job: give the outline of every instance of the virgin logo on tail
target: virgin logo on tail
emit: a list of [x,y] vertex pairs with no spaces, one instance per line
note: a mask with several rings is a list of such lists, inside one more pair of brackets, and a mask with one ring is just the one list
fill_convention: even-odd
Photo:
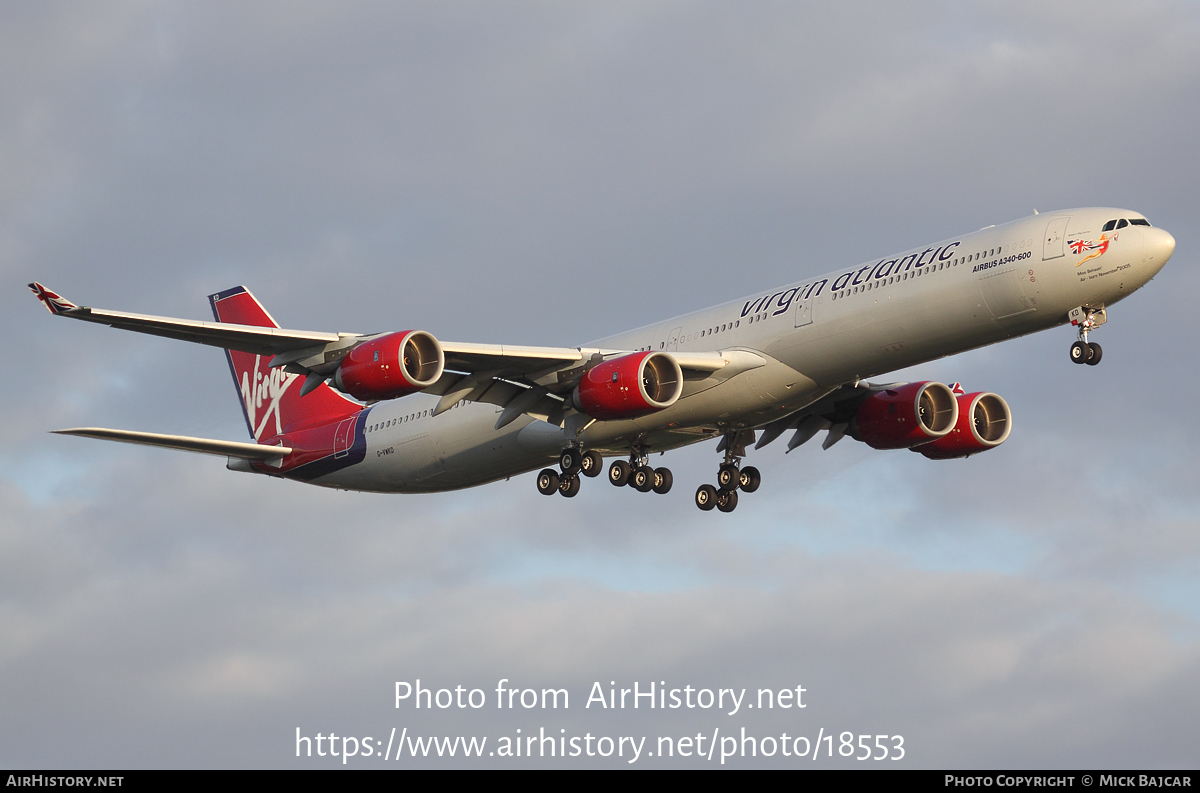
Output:
[[274,415],[275,423],[275,435],[282,434],[281,399],[287,390],[300,375],[285,372],[278,368],[270,368],[265,376],[260,370],[261,356],[256,354],[252,380],[250,371],[244,371],[241,378],[240,389],[247,415],[256,441],[262,438],[269,419]]

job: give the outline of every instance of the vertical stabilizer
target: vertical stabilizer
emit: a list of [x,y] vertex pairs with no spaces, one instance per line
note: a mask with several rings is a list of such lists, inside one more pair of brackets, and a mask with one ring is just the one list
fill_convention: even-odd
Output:
[[[324,383],[302,397],[300,391],[304,378],[300,375],[269,367],[270,357],[232,350],[225,350],[251,436],[259,442],[297,429],[337,421],[361,411],[359,404],[342,396]],[[217,322],[276,328],[280,327],[257,299],[243,285],[208,296]]]

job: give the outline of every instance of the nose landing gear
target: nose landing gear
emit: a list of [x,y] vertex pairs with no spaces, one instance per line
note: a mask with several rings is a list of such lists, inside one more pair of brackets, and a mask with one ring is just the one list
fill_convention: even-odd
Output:
[[762,482],[760,472],[754,466],[740,467],[740,460],[745,454],[746,445],[754,441],[754,431],[734,431],[726,434],[717,451],[725,452],[724,461],[718,471],[716,486],[705,484],[696,490],[695,501],[697,507],[704,511],[709,511],[715,508],[723,512],[732,512],[738,504],[738,490],[748,493],[756,491]]
[[1070,352],[1070,358],[1073,363],[1080,364],[1097,365],[1102,357],[1102,347],[1097,343],[1088,341],[1088,333],[1106,322],[1106,313],[1104,309],[1093,309],[1085,307],[1079,307],[1068,313],[1072,324],[1078,327],[1078,341],[1071,345]]

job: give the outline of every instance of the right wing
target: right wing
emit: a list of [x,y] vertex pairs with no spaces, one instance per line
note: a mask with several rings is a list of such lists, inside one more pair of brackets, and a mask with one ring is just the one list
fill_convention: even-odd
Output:
[[347,338],[358,338],[359,334],[344,334],[289,330],[276,328],[190,320],[112,311],[76,305],[38,283],[34,282],[27,285],[52,314],[107,325],[111,327],[267,356],[336,343]]
[[[433,412],[442,413],[460,400],[486,402],[505,408],[497,423],[498,429],[524,413],[560,426],[565,415],[572,411],[568,395],[589,368],[604,359],[629,354],[631,350],[541,347],[449,342],[438,342],[445,356],[444,374],[424,392],[443,397]],[[332,375],[350,349],[378,335],[304,331],[265,326],[199,321],[81,307],[34,281],[28,286],[52,314],[127,330],[270,357],[269,366],[307,377],[300,395]],[[721,369],[724,377],[765,364],[764,358],[753,353],[735,350],[691,353],[669,352],[689,378],[705,378]],[[110,438],[138,442],[128,438]]]

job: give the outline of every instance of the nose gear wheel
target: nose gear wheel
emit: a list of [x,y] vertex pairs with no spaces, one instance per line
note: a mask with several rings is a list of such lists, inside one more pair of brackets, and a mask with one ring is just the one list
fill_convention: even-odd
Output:
[[1072,324],[1078,326],[1078,340],[1070,346],[1070,358],[1073,363],[1080,364],[1096,365],[1100,362],[1102,355],[1102,349],[1098,343],[1088,341],[1088,333],[1106,322],[1106,312],[1102,309],[1096,310],[1080,307],[1069,312]]

